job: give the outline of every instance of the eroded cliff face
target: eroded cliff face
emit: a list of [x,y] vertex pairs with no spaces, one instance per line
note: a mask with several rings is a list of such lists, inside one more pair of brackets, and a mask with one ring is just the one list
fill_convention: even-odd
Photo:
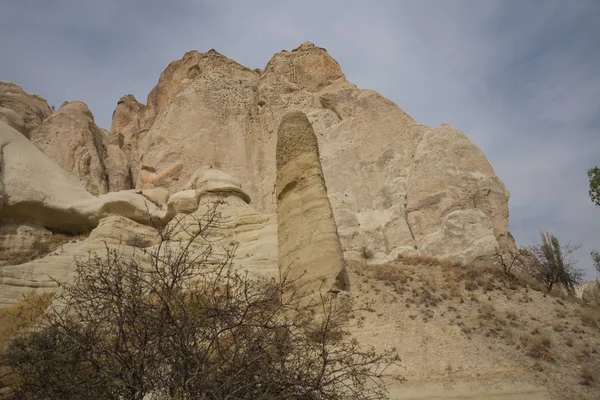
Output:
[[347,256],[358,256],[365,248],[379,259],[418,249],[426,236],[438,233],[446,216],[456,210],[474,209],[482,211],[489,220],[498,245],[506,245],[508,232],[508,192],[480,150],[461,132],[445,124],[434,129],[418,124],[395,104],[372,90],[362,90],[347,81],[338,63],[322,48],[307,42],[292,51],[283,51],[274,55],[263,70],[250,70],[213,50],[203,53],[192,51],[167,66],[144,106],[130,95],[121,98],[113,115],[112,134],[123,138],[122,148],[129,160],[130,171],[137,187],[158,186],[174,192],[183,188],[193,172],[203,165],[212,165],[240,179],[258,211],[272,214],[276,207],[274,187],[276,172],[275,160],[277,126],[288,111],[301,111],[307,115],[317,135],[324,174],[342,245]]
[[[402,254],[419,253],[461,262],[488,261],[500,246],[515,246],[508,232],[508,192],[479,148],[461,132],[445,124],[434,129],[418,124],[390,100],[371,90],[360,90],[346,80],[337,62],[325,50],[307,42],[294,50],[276,53],[263,70],[251,70],[210,49],[206,54],[192,50],[166,68],[144,105],[128,94],[118,101],[110,132],[98,127],[85,103],[72,100],[53,113],[41,97],[29,94],[13,84],[0,83],[0,203],[0,222],[22,237],[29,235],[32,241],[57,231],[75,234],[92,230],[91,237],[129,237],[127,226],[147,227],[157,220],[163,223],[197,215],[211,203],[220,203],[223,219],[217,239],[238,244],[237,265],[259,275],[272,275],[292,264],[301,275],[306,268],[309,277],[324,274],[335,290],[348,288],[344,265],[347,260],[366,257],[370,263],[386,262]],[[0,267],[0,289],[9,293],[1,302],[15,301],[20,294],[35,292],[49,275],[67,278],[72,259],[90,243],[87,239],[81,247],[73,247],[59,258],[56,253],[21,265],[7,265]],[[301,128],[288,130],[285,115],[302,116]],[[16,236],[11,233],[3,242],[12,243]]]

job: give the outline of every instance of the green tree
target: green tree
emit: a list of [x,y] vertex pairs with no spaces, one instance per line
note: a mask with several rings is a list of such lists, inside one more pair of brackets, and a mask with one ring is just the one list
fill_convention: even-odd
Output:
[[591,252],[591,256],[594,263],[594,265],[598,273],[600,274],[600,252],[594,250],[594,251]]
[[557,238],[551,233],[540,231],[541,243],[525,247],[529,255],[524,268],[526,273],[544,284],[549,292],[555,284],[563,284],[571,296],[575,293],[575,285],[583,283],[583,271],[575,267],[576,261],[572,260],[572,255],[580,246],[569,244],[562,246]]
[[600,168],[596,166],[588,170],[589,184],[589,195],[592,202],[596,205],[600,207]]

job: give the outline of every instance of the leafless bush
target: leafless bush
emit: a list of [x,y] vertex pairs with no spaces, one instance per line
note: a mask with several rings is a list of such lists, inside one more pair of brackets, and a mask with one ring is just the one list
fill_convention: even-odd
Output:
[[137,250],[130,256],[119,249],[106,247],[104,255],[92,254],[76,263],[76,277],[73,283],[61,284],[62,293],[45,316],[38,330],[19,336],[9,346],[3,361],[15,376],[13,390],[17,399],[55,399],[59,398],[102,399],[377,399],[386,397],[382,378],[387,368],[400,361],[394,349],[381,353],[362,349],[344,327],[351,309],[333,294],[323,293],[317,298],[307,293],[301,280],[289,281],[285,275],[279,279],[253,279],[231,266],[235,247],[221,247],[209,239],[209,231],[219,225],[216,206],[201,217],[190,220],[190,216],[159,228],[160,242],[154,246]]
[[507,248],[503,249],[500,249],[496,251],[495,257],[498,264],[501,268],[504,274],[509,277],[514,278],[517,271],[522,268],[523,261],[526,259],[527,254],[526,250],[518,248]]

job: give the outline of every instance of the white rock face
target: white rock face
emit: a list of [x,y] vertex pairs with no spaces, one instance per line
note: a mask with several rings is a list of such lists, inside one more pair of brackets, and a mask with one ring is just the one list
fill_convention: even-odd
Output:
[[418,124],[395,104],[373,91],[358,89],[346,80],[339,65],[326,51],[307,42],[296,49],[275,54],[263,70],[251,70],[212,50],[206,53],[189,52],[166,68],[144,106],[130,95],[119,99],[111,130],[114,135],[122,135],[133,178],[138,187],[154,186],[168,188],[173,193],[187,187],[194,171],[209,165],[239,178],[257,210],[266,214],[275,212],[276,197],[273,189],[275,184],[276,132],[282,118],[287,112],[297,110],[306,114],[316,133],[329,197],[345,252],[359,252],[366,247],[375,254],[391,255],[420,245],[424,237],[440,229],[445,216],[456,210],[475,208],[482,210],[490,220],[497,241],[503,246],[507,244],[508,208],[508,191],[497,177],[481,151],[462,133],[446,125],[433,129]]
[[108,184],[106,178],[106,168],[104,162],[104,143],[107,139],[103,131],[95,125],[93,116],[86,104],[78,100],[63,104],[58,111],[43,121],[30,135],[31,142],[58,165],[82,181],[88,191],[94,194],[102,194],[108,192]]
[[477,209],[455,210],[444,217],[442,225],[440,229],[424,237],[421,243],[420,249],[421,253],[456,262],[469,263],[480,261],[489,261],[492,255],[496,253],[499,247],[490,221],[483,211]]
[[409,224],[419,248],[424,237],[437,230],[444,217],[456,210],[475,208],[484,212],[493,228],[495,236],[501,245],[508,243],[508,203],[509,193],[500,180],[496,177],[492,168],[482,152],[461,132],[447,125],[441,126],[425,134],[416,151],[407,184],[407,211]]
[[110,193],[97,197],[86,191],[80,181],[53,162],[21,134],[7,125],[0,122],[0,161],[3,165],[2,178],[4,204],[0,212],[0,220],[20,220],[51,228],[73,232],[80,232],[94,228],[102,218],[111,215],[121,215],[142,222],[149,222],[149,213],[156,218],[163,219],[166,213],[141,195],[127,191]]

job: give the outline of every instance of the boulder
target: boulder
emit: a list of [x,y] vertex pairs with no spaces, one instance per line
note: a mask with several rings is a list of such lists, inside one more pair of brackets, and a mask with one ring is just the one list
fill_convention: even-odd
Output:
[[65,102],[58,111],[43,121],[41,125],[31,132],[30,141],[52,160],[61,167],[83,182],[87,190],[94,194],[102,194],[108,192],[108,187],[106,179],[107,172],[104,162],[104,142],[106,138],[104,132],[95,125],[93,116],[86,104],[80,101]]
[[[217,254],[223,254],[222,247],[232,251],[234,266],[255,276],[274,278],[278,276],[277,216],[272,214],[263,214],[254,209],[250,204],[250,197],[245,193],[237,179],[219,170],[207,168],[194,172],[195,180],[189,184],[195,186],[196,190],[187,190],[180,192],[179,199],[190,199],[189,205],[184,212],[172,218],[168,228],[173,228],[177,233],[173,240],[189,240],[189,228],[197,225],[199,221],[204,224],[211,219],[210,228],[206,232],[206,236],[197,240],[202,244],[212,243]],[[194,203],[192,199],[195,199],[196,209],[192,214],[187,212]]]
[[276,192],[277,201],[279,269],[293,280],[299,278],[307,280],[317,289],[321,287],[326,291],[349,290],[349,282],[336,225],[329,200],[321,166],[317,138],[307,117],[302,112],[290,112],[283,117],[278,133],[276,165],[277,169]]

